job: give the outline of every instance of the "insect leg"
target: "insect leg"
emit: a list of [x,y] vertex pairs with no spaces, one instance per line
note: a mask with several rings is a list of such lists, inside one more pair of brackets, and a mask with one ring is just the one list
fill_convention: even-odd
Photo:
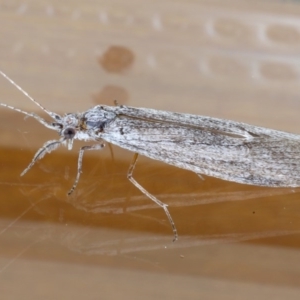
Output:
[[42,148],[39,149],[34,156],[31,162],[28,166],[21,174],[22,177],[33,165],[34,165],[36,161],[43,158],[46,153],[50,153],[59,147],[64,141],[64,139],[59,139],[61,140],[52,140],[45,143]]
[[174,237],[173,241],[175,241],[178,239],[178,235],[177,230],[175,226],[175,224],[171,216],[167,207],[169,206],[159,200],[140,185],[133,177],[133,171],[136,165],[138,156],[138,153],[135,153],[132,161],[127,174],[127,178],[131,181],[134,186],[136,187],[143,193],[153,201],[159,206],[164,209],[165,213],[166,214],[171,225],[173,230]]
[[84,152],[84,151],[89,150],[99,150],[103,148],[104,146],[104,144],[96,144],[94,145],[88,146],[84,146],[80,149],[78,159],[78,166],[77,175],[74,183],[72,187],[68,193],[68,195],[71,195],[76,188],[78,184],[80,177],[80,176],[82,172],[82,160]]
[[203,174],[197,173],[198,177],[202,180],[206,180],[205,179],[202,175]]

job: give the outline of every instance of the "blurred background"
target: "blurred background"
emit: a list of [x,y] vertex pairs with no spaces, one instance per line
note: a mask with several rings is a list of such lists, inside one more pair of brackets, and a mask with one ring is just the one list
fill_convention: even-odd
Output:
[[[299,189],[277,189],[246,186],[207,177],[202,180],[195,174],[141,157],[133,175],[146,189],[168,205],[178,230],[179,241],[172,243],[172,231],[163,211],[142,194],[125,178],[133,154],[114,146],[103,151],[86,153],[83,162],[83,172],[78,187],[72,196],[66,196],[76,177],[78,150],[84,143],[76,142],[72,151],[62,147],[39,162],[23,177],[18,176],[30,162],[36,152],[46,141],[57,138],[57,134],[15,111],[0,108],[0,291],[2,299],[113,299],[139,297],[146,299],[200,299],[266,299],[266,297],[296,299],[300,297],[300,198]],[[45,107],[59,114],[84,111],[98,104],[112,105],[115,99],[121,104],[224,118],[299,134],[300,88],[300,6],[298,1],[246,1],[240,0],[186,1],[174,0],[146,1],[58,0],[38,1],[0,0],[0,69]],[[4,78],[0,78],[0,102],[45,116],[38,108]]]

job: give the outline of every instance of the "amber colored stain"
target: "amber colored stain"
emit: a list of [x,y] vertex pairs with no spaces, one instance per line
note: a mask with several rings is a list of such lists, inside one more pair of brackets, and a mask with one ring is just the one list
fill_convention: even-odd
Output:
[[127,103],[129,99],[129,95],[127,91],[123,88],[118,86],[108,85],[107,84],[100,92],[93,95],[94,101],[97,104],[101,104],[114,105],[114,101],[116,100],[119,104],[123,104]]
[[129,49],[125,47],[119,46],[111,46],[99,59],[100,64],[106,71],[114,73],[119,73],[127,69],[132,65],[134,60],[134,56],[133,52]]

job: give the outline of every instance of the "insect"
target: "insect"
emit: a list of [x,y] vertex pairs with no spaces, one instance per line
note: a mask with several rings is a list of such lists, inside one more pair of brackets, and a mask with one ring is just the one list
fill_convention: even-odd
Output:
[[57,131],[60,137],[58,140],[47,141],[36,153],[28,167],[20,174],[23,175],[40,159],[63,144],[72,149],[73,141],[77,139],[96,143],[82,147],[79,152],[77,174],[73,185],[68,194],[70,194],[75,190],[82,172],[82,160],[84,152],[88,150],[101,150],[104,146],[104,141],[132,151],[134,155],[127,174],[128,179],[143,193],[163,209],[173,229],[174,241],[178,238],[177,229],[166,204],[162,202],[141,186],[133,177],[133,173],[139,154],[184,169],[203,175],[211,176],[230,181],[245,184],[274,187],[300,187],[300,136],[275,130],[250,125],[238,122],[202,116],[126,106],[117,104],[113,106],[98,105],[82,113],[69,113],[62,116],[46,109],[33,98],[4,73],[0,71],[5,78],[52,118],[51,123],[39,116],[2,103],[0,105],[32,117],[47,128]]

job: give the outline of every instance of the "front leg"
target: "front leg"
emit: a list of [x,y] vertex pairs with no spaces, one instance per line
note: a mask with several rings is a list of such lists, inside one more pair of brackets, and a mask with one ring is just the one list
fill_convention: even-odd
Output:
[[80,178],[80,174],[82,173],[82,160],[84,152],[84,151],[89,150],[100,150],[106,145],[102,144],[96,144],[94,145],[88,146],[84,146],[80,149],[78,159],[78,166],[77,175],[74,183],[72,187],[68,193],[68,195],[71,195],[77,186]]
[[58,148],[65,140],[63,137],[62,139],[58,140],[52,140],[45,143],[42,148],[39,149],[34,156],[34,157],[31,162],[26,169],[22,172],[20,176],[22,176],[34,165],[36,161],[42,159],[45,155],[46,153],[50,153]]

